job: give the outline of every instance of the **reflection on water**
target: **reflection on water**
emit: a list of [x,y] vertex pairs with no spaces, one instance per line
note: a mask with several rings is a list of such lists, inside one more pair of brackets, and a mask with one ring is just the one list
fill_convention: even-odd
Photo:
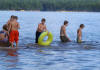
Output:
[[[5,11],[0,11],[0,17],[3,17],[1,18],[0,19],[0,29],[1,29],[3,24],[9,19],[10,15],[17,15],[19,18],[19,22],[21,26],[20,33],[19,48],[17,49],[13,49],[5,47],[0,47],[0,70],[100,70],[100,31],[99,26],[100,26],[99,22],[100,20],[99,15],[100,17],[100,13],[96,13],[90,12],[92,13],[84,12],[15,12],[9,11],[11,12]],[[43,17],[47,19],[46,24],[48,28],[49,31],[53,33],[54,39],[51,45],[49,46],[39,46],[35,44],[34,45],[35,37],[35,33],[37,26],[39,22]],[[66,19],[69,21],[69,25],[67,29],[68,36],[71,38],[72,42],[66,43],[61,43],[59,37],[59,33],[60,27],[62,24],[65,19],[66,21]],[[80,44],[76,43],[76,33],[77,29],[80,24],[85,24],[85,28],[83,31],[83,38],[84,42]],[[5,15],[5,16],[3,15],[4,13]]]
[[8,49],[8,54],[6,55],[11,56],[18,56],[16,53],[16,49]]
[[[22,46],[22,48],[16,49],[12,49],[6,48],[6,50],[2,48],[0,51],[0,58],[1,56],[0,61],[1,59],[0,64],[0,69],[3,68],[4,68],[4,70],[8,69],[9,70],[35,70],[33,69],[38,70],[51,70],[51,69],[56,70],[58,70],[56,69],[61,70],[61,69],[66,70],[66,67],[69,70],[77,69],[78,70],[89,70],[93,68],[97,70],[99,70],[100,64],[100,59],[99,61],[100,56],[99,53],[100,55],[99,49],[100,51],[99,44],[98,47],[95,47],[94,44],[90,44],[90,43],[94,43],[96,42],[91,42],[79,44],[75,43],[76,42],[70,43],[65,43],[63,44],[60,42],[55,42],[51,44],[51,46],[44,47],[42,46],[35,45],[31,43],[26,45],[27,46]],[[56,45],[54,44],[56,43]]]
[[[2,58],[0,58],[1,62],[0,65],[1,63],[0,68],[1,70],[3,67],[3,70],[8,70],[6,69],[10,70],[16,68],[18,60],[17,49],[13,49],[7,48],[9,49],[2,49],[1,48],[0,53],[3,54]],[[4,55],[4,53],[5,53],[5,54]]]

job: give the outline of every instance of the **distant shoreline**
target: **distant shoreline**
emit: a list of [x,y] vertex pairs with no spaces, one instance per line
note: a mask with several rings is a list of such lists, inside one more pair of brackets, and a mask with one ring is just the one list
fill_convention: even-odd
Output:
[[47,11],[35,10],[0,10],[1,11],[15,11],[26,12],[24,11],[28,12],[26,11],[33,12],[100,12],[100,11],[71,11],[65,10],[53,11]]

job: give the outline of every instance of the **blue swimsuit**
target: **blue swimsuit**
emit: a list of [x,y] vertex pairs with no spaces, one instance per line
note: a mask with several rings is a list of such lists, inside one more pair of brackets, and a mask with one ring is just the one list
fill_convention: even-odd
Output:
[[[6,38],[5,37],[4,40],[0,40],[0,42],[8,42],[8,39]],[[5,36],[6,37],[7,36],[6,32],[2,31],[0,31],[0,34],[4,34]]]

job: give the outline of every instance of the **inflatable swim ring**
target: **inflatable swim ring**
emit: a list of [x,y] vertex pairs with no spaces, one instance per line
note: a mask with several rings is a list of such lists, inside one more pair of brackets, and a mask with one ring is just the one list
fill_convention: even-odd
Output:
[[[53,40],[53,36],[51,32],[50,31],[48,35],[48,32],[43,32],[40,36],[38,40],[38,44],[43,46],[47,46],[50,45]],[[48,36],[48,39],[46,41],[42,41],[44,40],[44,36],[45,37]]]

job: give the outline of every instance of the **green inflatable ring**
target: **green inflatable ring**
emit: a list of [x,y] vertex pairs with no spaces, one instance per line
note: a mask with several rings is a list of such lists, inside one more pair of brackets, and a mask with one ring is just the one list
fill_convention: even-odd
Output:
[[[40,36],[38,40],[38,45],[46,46],[50,45],[53,40],[53,36],[51,32],[50,31],[48,35],[48,32],[43,32]],[[43,40],[45,36],[48,36],[48,39],[45,41],[43,41]]]

